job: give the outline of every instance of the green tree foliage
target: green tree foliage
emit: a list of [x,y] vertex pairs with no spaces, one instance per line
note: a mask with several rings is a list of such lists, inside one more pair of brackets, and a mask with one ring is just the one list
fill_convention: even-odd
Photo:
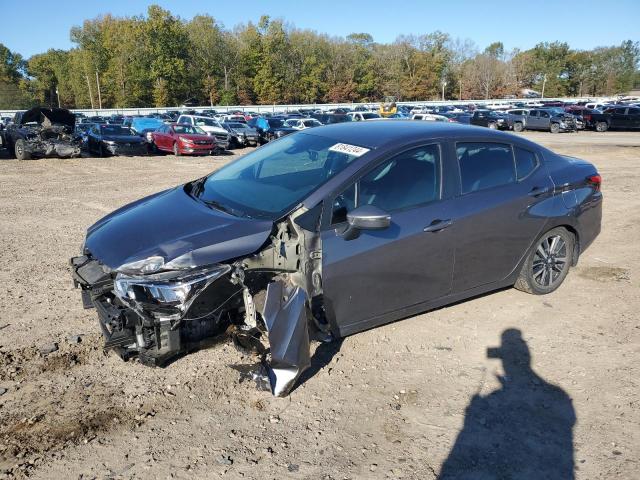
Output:
[[151,5],[145,15],[129,17],[99,16],[71,29],[70,36],[76,47],[68,51],[52,50],[35,55],[26,61],[0,43],[0,108],[22,108],[34,104],[85,108],[181,105],[187,98],[195,98],[203,105],[342,102],[347,101],[378,101],[389,94],[404,100],[440,99],[444,85],[446,98],[465,99],[517,95],[522,88],[544,89],[545,96],[608,95],[624,92],[640,84],[639,64],[640,48],[639,42],[627,41],[618,46],[599,47],[589,51],[574,50],[566,43],[545,41],[526,51],[506,51],[502,42],[495,42],[480,50],[469,40],[452,39],[444,32],[399,36],[392,44],[378,44],[367,32],[355,32],[345,38],[331,37],[314,31],[297,29],[281,20],[264,16],[255,24],[251,22],[229,29],[208,15],[198,15],[187,21],[156,5]]

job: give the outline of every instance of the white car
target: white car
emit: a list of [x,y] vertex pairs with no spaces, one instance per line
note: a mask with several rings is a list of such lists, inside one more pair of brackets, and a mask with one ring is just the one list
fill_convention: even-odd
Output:
[[227,150],[230,143],[230,136],[226,129],[223,128],[218,121],[211,117],[192,115],[180,115],[176,123],[190,125],[198,127],[205,131],[207,134],[216,138],[216,142],[219,148]]
[[322,123],[316,119],[312,118],[297,118],[293,119],[289,119],[284,122],[283,126],[284,126],[298,130],[302,130],[315,127],[322,126]]
[[448,118],[442,115],[432,114],[415,114],[410,118],[413,120],[436,121],[439,122],[449,122]]
[[378,113],[372,112],[352,112],[347,114],[351,119],[353,121],[363,121],[381,118],[381,117]]

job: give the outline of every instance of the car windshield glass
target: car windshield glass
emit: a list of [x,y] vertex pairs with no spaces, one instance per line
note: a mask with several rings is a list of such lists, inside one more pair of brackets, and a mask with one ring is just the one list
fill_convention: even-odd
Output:
[[341,144],[332,139],[313,135],[298,133],[268,144],[237,160],[207,177],[203,182],[194,182],[186,186],[191,195],[216,208],[241,216],[274,220],[279,218],[302,201],[305,197],[343,169],[356,158],[369,150],[363,148]]
[[365,119],[380,118],[380,115],[373,113],[363,113],[362,116]]
[[200,126],[202,126],[219,127],[218,123],[214,119],[199,117],[197,117],[193,119],[195,123],[195,125]]
[[100,128],[102,135],[131,135],[131,131],[128,128],[117,125],[100,125]]
[[237,122],[229,122],[231,123],[227,123],[227,127],[228,126],[232,128],[239,128],[241,129],[245,127],[245,125],[241,123]]
[[138,129],[146,129],[157,128],[165,124],[161,120],[152,118],[134,118],[132,124]]
[[269,126],[273,128],[278,128],[282,126],[284,122],[280,119],[268,119]]
[[188,125],[184,125],[180,124],[181,125],[175,125],[173,128],[175,133],[182,134],[199,134],[204,135],[206,134],[202,129]]

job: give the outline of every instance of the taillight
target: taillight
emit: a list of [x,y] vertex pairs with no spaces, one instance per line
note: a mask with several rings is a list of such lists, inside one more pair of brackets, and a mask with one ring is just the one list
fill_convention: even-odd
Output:
[[602,180],[600,175],[594,175],[587,177],[587,183],[593,187],[595,191],[599,192],[601,188],[601,184]]
[[591,120],[591,115],[589,114],[585,114],[584,116],[583,114],[583,119],[588,122],[592,121]]

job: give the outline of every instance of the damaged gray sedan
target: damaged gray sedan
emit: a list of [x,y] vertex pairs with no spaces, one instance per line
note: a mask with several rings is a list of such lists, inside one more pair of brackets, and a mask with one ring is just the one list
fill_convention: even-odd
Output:
[[274,395],[286,395],[310,363],[310,340],[328,341],[511,284],[534,295],[548,293],[559,287],[579,255],[600,232],[601,204],[600,177],[591,163],[558,155],[527,140],[504,133],[459,125],[401,122],[343,123],[289,135],[258,149],[207,176],[137,201],[112,213],[89,228],[81,255],[71,259],[72,273],[87,308],[96,307],[106,346],[124,358],[137,357],[142,363],[161,367],[180,355],[206,345],[208,340],[225,331],[232,335],[235,343],[260,354]]

